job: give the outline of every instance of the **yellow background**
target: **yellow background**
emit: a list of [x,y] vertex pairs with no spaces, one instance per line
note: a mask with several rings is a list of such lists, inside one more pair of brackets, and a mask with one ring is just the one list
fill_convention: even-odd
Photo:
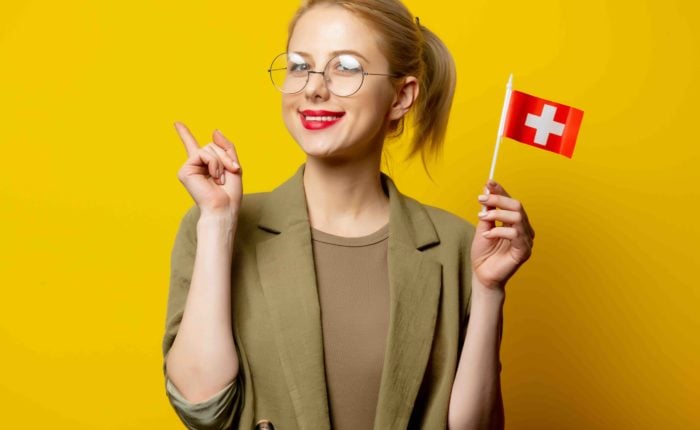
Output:
[[[280,100],[265,72],[271,58],[284,50],[287,24],[297,1],[96,2],[70,0],[5,2],[0,6],[0,141],[1,145],[0,218],[2,294],[0,317],[2,428],[128,429],[182,428],[166,399],[161,370],[161,346],[166,306],[170,250],[179,219],[193,202],[175,176],[187,154],[172,125],[176,119],[185,122],[204,146],[218,127],[235,143],[245,171],[244,192],[269,191],[291,175],[305,158],[281,121]],[[432,183],[417,159],[403,165],[394,164],[390,172],[402,191],[426,203],[442,207],[476,223],[479,205],[476,199],[488,175],[506,79],[512,71],[516,89],[585,110],[573,160],[504,139],[495,176],[526,208],[537,233],[533,258],[509,282],[502,353],[504,398],[509,429],[687,429],[700,427],[699,288],[694,271],[700,266],[698,115],[699,15],[694,1],[500,1],[439,2],[414,0],[406,3],[425,25],[439,34],[453,52],[458,68],[458,86],[443,160],[431,165]],[[404,150],[396,148],[393,159],[399,161]]]

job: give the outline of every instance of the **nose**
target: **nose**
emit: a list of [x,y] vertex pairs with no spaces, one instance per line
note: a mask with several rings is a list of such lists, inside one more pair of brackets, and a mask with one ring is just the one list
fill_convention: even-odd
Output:
[[317,96],[325,99],[329,97],[330,92],[328,88],[327,83],[325,76],[322,72],[309,71],[309,79],[306,86],[305,91],[307,98],[312,98]]

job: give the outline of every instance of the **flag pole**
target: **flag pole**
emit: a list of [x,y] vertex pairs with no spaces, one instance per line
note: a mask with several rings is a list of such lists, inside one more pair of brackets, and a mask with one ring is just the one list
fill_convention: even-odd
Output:
[[[506,116],[509,108],[512,89],[513,74],[511,72],[508,82],[507,82],[505,95],[496,141],[496,142],[489,175],[489,180],[493,179],[500,144],[504,130]],[[486,212],[486,205],[482,205],[482,212]],[[487,187],[485,194],[488,195],[489,191]]]

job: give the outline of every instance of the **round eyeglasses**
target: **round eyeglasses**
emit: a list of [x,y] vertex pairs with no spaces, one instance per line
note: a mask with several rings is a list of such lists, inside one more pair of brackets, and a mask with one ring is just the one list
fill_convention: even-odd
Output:
[[333,58],[327,63],[322,72],[310,70],[310,66],[301,54],[293,52],[284,52],[274,58],[268,71],[273,84],[281,92],[287,94],[294,94],[300,92],[306,87],[311,73],[322,74],[328,90],[337,96],[346,97],[355,94],[362,86],[365,76],[372,75],[398,77],[400,75],[365,72],[360,61],[354,56],[350,54],[341,54]]

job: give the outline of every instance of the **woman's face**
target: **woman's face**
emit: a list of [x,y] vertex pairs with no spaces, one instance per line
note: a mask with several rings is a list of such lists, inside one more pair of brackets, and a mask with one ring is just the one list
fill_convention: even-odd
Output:
[[[362,157],[380,150],[383,142],[386,122],[393,115],[391,106],[396,96],[396,91],[387,76],[366,76],[359,90],[351,96],[341,97],[330,92],[321,74],[311,72],[307,85],[300,93],[282,95],[283,119],[290,133],[308,156],[341,160]],[[389,64],[378,48],[375,32],[354,14],[340,7],[332,6],[320,6],[311,9],[298,19],[289,42],[288,52],[301,53],[310,70],[320,72],[334,56],[333,51],[354,50],[362,56],[354,55],[360,62],[365,72],[376,73],[389,73]],[[301,113],[309,110],[325,110],[342,115],[339,120],[323,123]]]

